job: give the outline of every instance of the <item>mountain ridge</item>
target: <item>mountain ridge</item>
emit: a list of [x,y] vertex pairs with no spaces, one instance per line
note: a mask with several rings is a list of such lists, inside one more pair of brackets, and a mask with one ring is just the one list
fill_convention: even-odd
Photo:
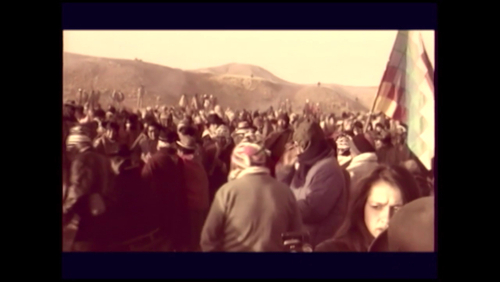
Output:
[[[191,70],[185,70],[143,61],[137,59],[133,60],[98,57],[72,53],[63,52],[63,97],[66,99],[75,97],[78,88],[91,89],[99,89],[105,92],[101,97],[101,103],[111,102],[110,93],[113,89],[121,90],[126,94],[125,105],[132,108],[136,102],[135,92],[140,84],[145,85],[146,93],[144,100],[145,105],[156,105],[156,96],[160,97],[160,104],[177,104],[182,94],[214,94],[218,99],[220,104],[224,107],[262,109],[272,106],[277,107],[279,102],[289,99],[295,110],[299,110],[307,98],[313,103],[321,103],[331,112],[338,112],[344,110],[367,111],[369,107],[366,102],[361,101],[358,96],[366,96],[365,100],[372,100],[375,90],[364,87],[343,86],[336,84],[312,85],[298,84],[281,79],[262,67],[250,64],[232,63],[214,67]],[[365,93],[356,95],[357,90]]]

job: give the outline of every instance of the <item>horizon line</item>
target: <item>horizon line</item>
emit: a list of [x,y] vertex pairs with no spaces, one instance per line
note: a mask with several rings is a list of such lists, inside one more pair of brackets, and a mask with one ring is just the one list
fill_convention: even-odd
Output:
[[[260,66],[248,63],[241,63],[233,62],[220,65],[207,67],[203,67],[191,70],[171,67],[169,66],[143,60],[139,58],[134,58],[141,60],[141,62],[147,63],[160,66],[183,71],[187,71],[191,72],[209,69],[233,64],[246,65],[251,66],[258,67],[266,71],[277,78],[285,82],[300,85],[317,85],[317,83],[301,83],[291,82],[284,79],[275,75],[275,74],[268,70]],[[134,59],[127,58],[109,57],[96,56],[85,54],[77,53],[73,52],[63,51],[63,53],[72,54],[82,56],[92,57],[96,58],[111,59],[126,60],[133,61]],[[380,86],[361,86],[347,85],[336,83],[325,83],[319,82],[323,85],[332,85],[348,87],[369,88],[377,88]],[[64,64],[64,58],[63,61]]]

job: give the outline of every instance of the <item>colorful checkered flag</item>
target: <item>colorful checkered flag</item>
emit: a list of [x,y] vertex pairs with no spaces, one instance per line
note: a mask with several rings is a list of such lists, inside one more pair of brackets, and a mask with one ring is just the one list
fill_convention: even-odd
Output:
[[421,34],[416,31],[398,31],[393,49],[372,108],[372,112],[382,112],[393,119],[398,120],[408,125],[408,147],[427,169],[431,170],[431,162],[434,155],[434,128],[435,124],[434,117],[434,71],[424,46]]

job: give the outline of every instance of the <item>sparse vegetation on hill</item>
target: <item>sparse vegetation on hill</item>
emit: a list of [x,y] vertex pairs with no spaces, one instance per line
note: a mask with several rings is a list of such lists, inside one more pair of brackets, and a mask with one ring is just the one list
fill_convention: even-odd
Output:
[[[336,85],[309,86],[291,83],[277,77],[266,70],[257,66],[240,64],[232,64],[206,69],[191,71],[185,71],[136,60],[129,60],[100,58],[67,53],[63,54],[63,93],[64,99],[74,99],[78,88],[100,90],[105,94],[101,95],[101,104],[111,103],[110,94],[113,89],[122,91],[126,97],[123,105],[135,107],[137,89],[142,83],[145,87],[144,105],[151,106],[156,104],[156,96],[160,96],[160,104],[177,104],[182,94],[186,94],[190,96],[196,94],[212,94],[217,97],[220,104],[225,107],[253,109],[265,109],[272,105],[276,108],[279,102],[289,99],[296,110],[301,110],[306,99],[313,103],[319,102],[325,110],[339,112],[344,110],[367,111],[372,101],[377,89],[360,87],[359,94],[357,87],[347,87]],[[364,101],[370,101],[368,107]]]

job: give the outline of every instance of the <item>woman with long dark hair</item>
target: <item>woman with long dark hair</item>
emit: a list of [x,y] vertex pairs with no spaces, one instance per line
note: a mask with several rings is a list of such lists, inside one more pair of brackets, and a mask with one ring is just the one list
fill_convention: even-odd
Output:
[[392,215],[402,206],[420,197],[420,192],[417,184],[411,173],[401,166],[382,166],[376,169],[368,176],[362,179],[355,188],[351,199],[350,199],[348,215],[339,230],[332,239],[327,240],[318,245],[315,250],[317,252],[367,252],[370,245],[376,237],[386,229]]

